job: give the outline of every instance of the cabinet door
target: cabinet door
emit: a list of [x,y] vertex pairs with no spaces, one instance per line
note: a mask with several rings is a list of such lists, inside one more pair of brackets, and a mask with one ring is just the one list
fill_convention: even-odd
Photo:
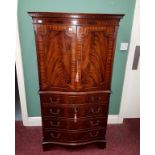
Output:
[[39,25],[38,23],[36,30],[37,30],[36,37],[36,41],[37,45],[39,70],[40,86],[41,90],[63,90],[70,89],[72,88],[74,84],[73,82],[74,78],[73,78],[75,75],[73,66],[75,62],[75,46],[76,32],[76,28],[75,26],[59,25],[51,25],[53,24],[47,25]]
[[81,87],[80,86],[87,90],[94,89],[110,89],[111,78],[112,64],[113,60],[114,48],[115,27],[99,26],[78,26],[77,29],[77,59],[79,79],[79,88]]

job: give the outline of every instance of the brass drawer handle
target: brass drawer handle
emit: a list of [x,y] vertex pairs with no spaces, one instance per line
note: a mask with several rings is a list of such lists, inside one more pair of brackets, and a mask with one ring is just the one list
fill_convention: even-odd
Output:
[[60,109],[56,109],[55,113],[52,108],[51,110],[50,108],[50,113],[54,115],[56,115],[60,114]]
[[52,97],[49,97],[50,102],[53,103],[60,103],[60,98],[58,97],[55,102]]
[[98,100],[101,101],[102,99],[101,95],[99,98],[98,96]]
[[89,132],[90,136],[92,137],[96,137],[99,133],[99,131],[94,132],[96,133]]
[[91,112],[94,113],[99,113],[101,110],[101,108],[99,108],[95,111],[92,107],[91,110]]
[[50,121],[50,125],[52,126],[59,127],[60,126],[60,122],[58,122],[58,121],[54,123],[53,121]]
[[95,101],[95,97],[93,95],[91,98],[92,103],[93,102]]
[[50,134],[52,138],[58,138],[56,139],[60,138],[60,133],[55,133],[57,134],[52,133]]
[[94,121],[90,121],[90,122],[92,126],[96,126],[100,124],[98,123],[101,121],[97,120],[96,122]]

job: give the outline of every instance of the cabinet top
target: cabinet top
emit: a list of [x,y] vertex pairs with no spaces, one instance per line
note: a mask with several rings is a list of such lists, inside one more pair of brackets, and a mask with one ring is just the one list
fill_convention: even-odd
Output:
[[81,19],[81,18],[88,19],[118,19],[118,20],[122,18],[125,15],[123,14],[97,14],[93,13],[95,14],[85,13],[71,13],[55,12],[28,12],[29,15],[33,18],[66,18]]

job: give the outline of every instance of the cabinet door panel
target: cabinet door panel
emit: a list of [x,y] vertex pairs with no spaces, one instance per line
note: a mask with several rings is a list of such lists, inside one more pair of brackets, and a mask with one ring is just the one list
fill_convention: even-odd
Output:
[[78,26],[77,30],[78,38],[77,52],[79,57],[77,59],[79,66],[80,83],[83,88],[88,90],[89,89],[94,89],[92,88],[101,89],[109,89],[110,83],[111,82],[109,77],[107,77],[107,72],[111,72],[112,68],[113,48],[114,44],[113,43],[115,28],[113,27],[107,28],[109,27],[93,26]]
[[75,44],[76,28],[75,26],[71,26],[51,25],[42,25],[37,27],[37,31],[38,31],[37,35],[38,55],[40,61],[39,62],[40,85],[42,90],[63,89],[67,89],[73,87],[72,76],[74,76],[74,74],[72,68],[72,64],[75,56],[74,52]]

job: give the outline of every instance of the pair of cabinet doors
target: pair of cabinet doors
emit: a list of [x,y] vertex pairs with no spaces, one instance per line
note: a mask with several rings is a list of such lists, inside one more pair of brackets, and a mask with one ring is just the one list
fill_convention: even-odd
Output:
[[38,60],[40,72],[40,86],[41,90],[48,90],[71,91],[80,91],[103,90],[109,90],[110,88],[111,77],[113,58],[114,54],[116,31],[117,33],[117,27],[97,24],[93,24],[89,25],[85,24],[77,25],[73,21],[73,24],[69,23],[61,24],[52,23],[52,24],[35,24],[36,36],[36,40],[38,55]]

